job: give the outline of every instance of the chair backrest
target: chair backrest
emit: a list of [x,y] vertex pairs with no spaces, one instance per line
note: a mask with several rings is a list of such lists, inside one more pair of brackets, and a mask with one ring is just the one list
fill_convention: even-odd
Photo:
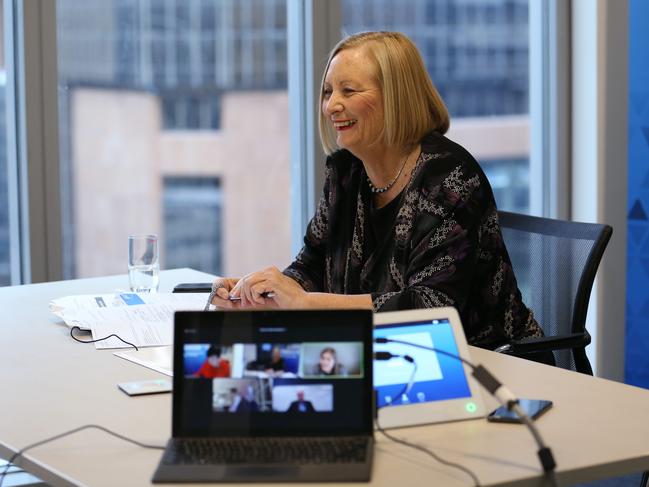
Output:
[[[588,303],[597,269],[612,233],[610,225],[573,222],[500,211],[499,218],[502,233],[525,304],[533,311],[546,336],[557,336],[575,333],[587,333],[586,322]],[[585,353],[585,347],[576,349],[553,351],[557,366],[586,373],[592,374],[592,369]]]

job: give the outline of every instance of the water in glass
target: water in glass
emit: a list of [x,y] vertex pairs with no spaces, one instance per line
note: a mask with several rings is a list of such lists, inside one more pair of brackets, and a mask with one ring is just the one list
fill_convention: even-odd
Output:
[[136,292],[154,292],[158,291],[159,279],[158,240],[156,235],[150,234],[148,235],[133,235],[129,236],[128,258],[128,264],[129,280],[131,291]]
[[136,292],[153,292],[157,291],[159,284],[159,267],[158,263],[153,265],[141,265],[129,266],[129,279],[131,291]]

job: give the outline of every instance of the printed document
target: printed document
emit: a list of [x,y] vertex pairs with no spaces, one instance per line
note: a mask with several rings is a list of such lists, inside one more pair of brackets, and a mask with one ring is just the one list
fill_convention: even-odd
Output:
[[[84,330],[90,330],[95,340],[115,334],[121,338],[114,337],[95,343],[97,349],[121,348],[132,348],[127,342],[139,347],[171,345],[173,341],[173,326],[174,312],[181,310],[203,310],[208,295],[204,293],[161,293],[149,295],[131,293],[127,296],[118,295],[119,303],[104,306],[96,304],[101,296],[97,295],[73,296],[56,300],[58,305],[65,304],[69,307],[53,310],[69,327],[77,326]],[[111,294],[102,299],[104,305],[109,299],[115,299]]]
[[121,338],[114,337],[95,343],[97,349],[133,348],[123,341],[129,342],[138,347],[171,345],[173,341],[173,316],[176,309],[173,305],[160,303],[145,306],[76,310],[73,316],[64,316],[67,322],[77,324],[82,328],[91,330],[93,339],[97,340],[115,334]]

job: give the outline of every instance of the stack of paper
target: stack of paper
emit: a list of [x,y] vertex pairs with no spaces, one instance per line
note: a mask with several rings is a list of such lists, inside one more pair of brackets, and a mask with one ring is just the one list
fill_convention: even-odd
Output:
[[69,296],[53,300],[50,304],[50,309],[70,327],[77,326],[82,329],[91,331],[93,339],[97,340],[115,334],[121,338],[112,337],[94,343],[97,349],[124,348],[131,348],[123,340],[139,347],[171,345],[173,341],[173,320],[175,311],[184,310],[203,310],[208,295],[204,293],[157,293],[153,294],[137,293],[116,293],[118,294]]

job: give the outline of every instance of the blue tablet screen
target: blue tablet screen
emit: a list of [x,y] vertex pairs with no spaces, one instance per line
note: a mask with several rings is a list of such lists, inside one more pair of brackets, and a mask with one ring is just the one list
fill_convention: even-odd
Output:
[[[401,358],[374,362],[374,381],[379,407],[412,404],[451,399],[468,398],[471,394],[462,364],[459,360],[437,353],[403,344],[394,343],[374,344],[374,351],[387,351],[396,355],[408,355],[414,359],[417,367],[412,385],[406,393],[404,389],[412,378],[413,364]],[[431,347],[457,355],[458,350],[452,327],[448,320],[442,319],[423,322],[402,323],[377,327],[374,330],[374,338],[389,338]]]

